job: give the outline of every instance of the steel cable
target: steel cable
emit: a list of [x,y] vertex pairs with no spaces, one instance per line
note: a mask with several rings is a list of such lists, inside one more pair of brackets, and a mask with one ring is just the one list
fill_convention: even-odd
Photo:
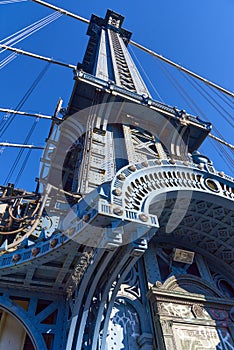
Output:
[[[47,63],[46,65],[39,74],[37,78],[36,78],[31,86],[27,91],[19,103],[16,107],[15,110],[20,110],[27,100],[32,93],[43,77],[48,69],[50,65],[50,63]],[[0,124],[0,137],[2,137],[13,121],[15,119],[16,115],[17,114],[13,113],[9,115],[7,119],[4,120],[5,115],[3,118]]]
[[[6,185],[9,181],[15,170],[24,152],[24,149],[20,149],[16,158],[5,180],[4,184]],[[37,118],[34,122],[25,139],[24,144],[27,144],[30,138],[33,133],[38,122]]]
[[32,149],[29,149],[27,153],[20,169],[18,173],[15,181],[15,185],[18,185],[19,181],[20,180],[25,169],[29,160],[29,158],[32,152]]
[[[30,36],[36,32],[43,28],[57,19],[62,16],[60,13],[56,12],[28,26],[4,39],[1,40],[0,43],[8,46],[9,45],[14,45]],[[1,51],[0,49],[0,53],[2,53],[7,49],[2,49]]]
[[156,94],[162,103],[166,103],[165,102],[162,98],[152,82],[150,78],[144,69],[136,55],[130,46],[129,45],[129,50],[132,54],[140,67],[142,71],[147,79],[153,90]]
[[[194,114],[194,110],[194,109],[192,105],[194,105],[199,112],[204,118],[205,120],[209,119],[205,116],[205,114],[186,91],[174,76],[172,76],[166,67],[162,67],[162,63],[160,62],[156,62],[159,63],[160,68],[177,91],[183,99],[188,105],[191,109]],[[226,157],[225,159],[224,157],[224,161],[229,169],[233,170],[234,169],[230,168],[230,162],[234,167],[234,160],[222,144],[218,143],[219,144],[215,143],[215,146],[218,150],[218,154],[222,156],[223,159],[223,155],[223,153]],[[220,133],[216,127],[213,127],[216,133],[222,138],[224,136]],[[187,79],[187,77],[184,72],[183,74]],[[195,111],[196,114],[198,112],[196,111]],[[233,149],[230,150],[233,152]],[[178,87],[180,87],[180,91]],[[191,80],[192,78],[188,79]],[[185,96],[186,94],[187,98]],[[188,102],[190,101],[191,103]]]
[[[227,123],[229,123],[233,128],[234,126],[234,125],[218,107],[216,107],[214,103],[209,100],[210,99],[205,96],[204,92],[205,93],[223,110],[230,116],[232,120],[234,120],[233,116],[220,105],[201,85],[195,80],[194,81],[186,75],[185,74],[181,72],[187,81],[191,82],[190,83],[213,108],[225,119]],[[202,90],[202,92],[200,91]]]
[[15,3],[26,2],[29,0],[2,0],[4,1],[0,1],[0,5],[8,4]]
[[0,62],[0,69],[4,68],[4,67],[18,56],[18,54],[16,53],[11,53],[11,54],[6,57],[6,58],[1,61]]
[[[231,97],[228,96],[224,94],[219,91],[218,91],[210,86],[208,86],[209,89],[225,103],[231,108],[233,109],[234,105],[234,100],[232,99],[231,101]],[[231,103],[233,104],[230,104]]]

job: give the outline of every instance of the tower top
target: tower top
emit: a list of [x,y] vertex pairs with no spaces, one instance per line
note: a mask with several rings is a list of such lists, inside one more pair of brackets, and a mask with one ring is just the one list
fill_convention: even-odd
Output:
[[[138,120],[147,120],[146,113],[149,118],[148,123],[153,122],[156,129],[160,131],[160,127],[157,123],[160,116],[166,120],[177,131],[182,133],[183,142],[188,143],[188,152],[191,153],[199,147],[210,131],[211,127],[210,123],[205,122],[194,116],[188,114],[184,111],[153,100],[128,50],[127,45],[131,37],[132,33],[122,28],[124,17],[121,15],[108,9],[104,18],[92,14],[87,33],[89,36],[89,40],[82,63],[78,64],[75,76],[76,81],[67,110],[67,117],[94,104],[100,104],[107,101],[118,102],[123,103],[123,101],[134,102],[143,106]],[[132,115],[129,110],[122,110],[121,115]],[[168,136],[168,141],[170,144],[170,132],[164,130],[164,134]],[[115,115],[116,111],[108,112],[109,113]],[[174,154],[174,150],[170,152]]]
[[128,43],[131,37],[132,33],[121,27],[125,18],[121,15],[109,9],[108,9],[106,13],[106,14],[105,18],[102,18],[93,14],[91,17],[90,23],[87,31],[87,35],[91,36],[96,35],[100,28],[107,28],[120,34],[122,37],[126,45]]

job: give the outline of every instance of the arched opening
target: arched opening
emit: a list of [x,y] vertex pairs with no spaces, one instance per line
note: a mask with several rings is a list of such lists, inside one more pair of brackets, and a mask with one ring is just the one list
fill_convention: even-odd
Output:
[[[150,243],[151,253],[145,257],[148,280],[152,285],[148,294],[151,306],[157,343],[161,349],[177,349],[208,348],[213,350],[232,349],[234,345],[234,341],[232,333],[232,318],[234,287],[232,282],[233,270],[233,246],[231,240],[233,229],[232,223],[234,215],[232,202],[222,196],[201,190],[193,190],[190,200],[186,202],[186,191],[171,191],[146,198],[146,205],[150,214],[157,215],[160,226]],[[169,219],[174,225],[173,230],[167,230]],[[214,192],[215,188],[209,189]]]
[[139,348],[138,342],[137,340],[141,333],[140,321],[137,312],[132,305],[128,303],[123,299],[116,299],[114,306],[112,310],[109,322],[108,331],[108,335],[106,341],[106,349],[111,350],[121,349],[130,350],[138,350]]
[[[6,310],[0,307],[0,350],[7,350],[5,349],[14,350],[37,350],[33,343],[31,336],[27,331],[24,326],[16,316],[10,313]],[[22,301],[20,306],[25,309],[28,306]]]

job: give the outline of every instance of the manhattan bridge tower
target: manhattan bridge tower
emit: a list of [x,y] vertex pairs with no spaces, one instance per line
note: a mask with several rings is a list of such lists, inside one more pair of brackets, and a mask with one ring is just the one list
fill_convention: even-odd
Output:
[[217,172],[209,158],[196,151],[210,132],[211,125],[181,110],[153,100],[128,51],[128,43],[132,34],[122,27],[124,17],[108,9],[105,19],[92,15],[87,33],[90,37],[83,61],[74,72],[75,82],[68,107],[62,110],[59,104],[56,111],[63,113],[63,120],[54,117],[41,163],[41,174],[35,193],[15,188],[13,184],[1,186],[0,223],[1,228],[0,283],[0,350],[47,350],[116,349],[143,350],[234,349],[233,268],[234,180],[221,172]]

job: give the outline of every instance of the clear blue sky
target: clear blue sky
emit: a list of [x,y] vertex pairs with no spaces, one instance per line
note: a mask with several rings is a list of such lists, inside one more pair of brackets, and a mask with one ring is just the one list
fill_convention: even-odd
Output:
[[[124,27],[133,33],[132,39],[154,50],[159,53],[232,91],[234,90],[234,72],[233,68],[234,56],[233,44],[234,22],[234,0],[199,0],[195,1],[179,0],[144,1],[122,0],[66,0],[50,0],[51,3],[89,19],[92,13],[104,17],[108,8],[120,13],[125,16]],[[14,46],[36,53],[74,64],[82,60],[88,39],[86,35],[87,25],[69,17],[63,16],[56,21]],[[51,64],[46,74],[32,94],[27,100],[21,110],[53,114],[56,105],[59,97],[63,98],[66,108],[73,85],[73,75],[72,70]],[[0,107],[14,109],[20,101],[46,63],[24,56],[19,56],[0,71],[1,90],[0,99]],[[1,40],[28,25],[52,13],[54,11],[30,1],[20,3],[0,5],[0,30]],[[135,54],[160,95],[165,103],[184,109],[193,114],[199,115],[195,107],[195,112],[189,107],[164,75],[155,59],[133,48]],[[191,88],[181,74],[170,69],[173,74],[204,112],[205,117],[209,119],[230,143],[233,143],[233,129],[218,112],[214,109]],[[16,142],[22,143],[33,122],[31,118],[17,116],[8,129],[1,137],[1,141]],[[34,178],[38,176],[41,151],[32,151],[28,164],[17,186],[34,190]],[[200,151],[209,155],[214,162],[216,169],[222,170],[233,176],[233,170],[224,161],[224,152],[215,150],[213,142],[206,141]],[[15,149],[4,149],[0,157],[0,183],[4,182],[19,151]],[[49,128],[49,122],[40,120],[29,142],[38,145],[43,145]],[[233,113],[233,101],[229,101],[230,106],[218,99],[223,108],[228,110],[222,113],[228,118],[228,113]],[[24,157],[10,180],[14,182]],[[0,54],[0,62],[11,53],[5,52]],[[154,97],[158,99],[156,94],[145,79]],[[5,115],[0,112],[0,120]]]

